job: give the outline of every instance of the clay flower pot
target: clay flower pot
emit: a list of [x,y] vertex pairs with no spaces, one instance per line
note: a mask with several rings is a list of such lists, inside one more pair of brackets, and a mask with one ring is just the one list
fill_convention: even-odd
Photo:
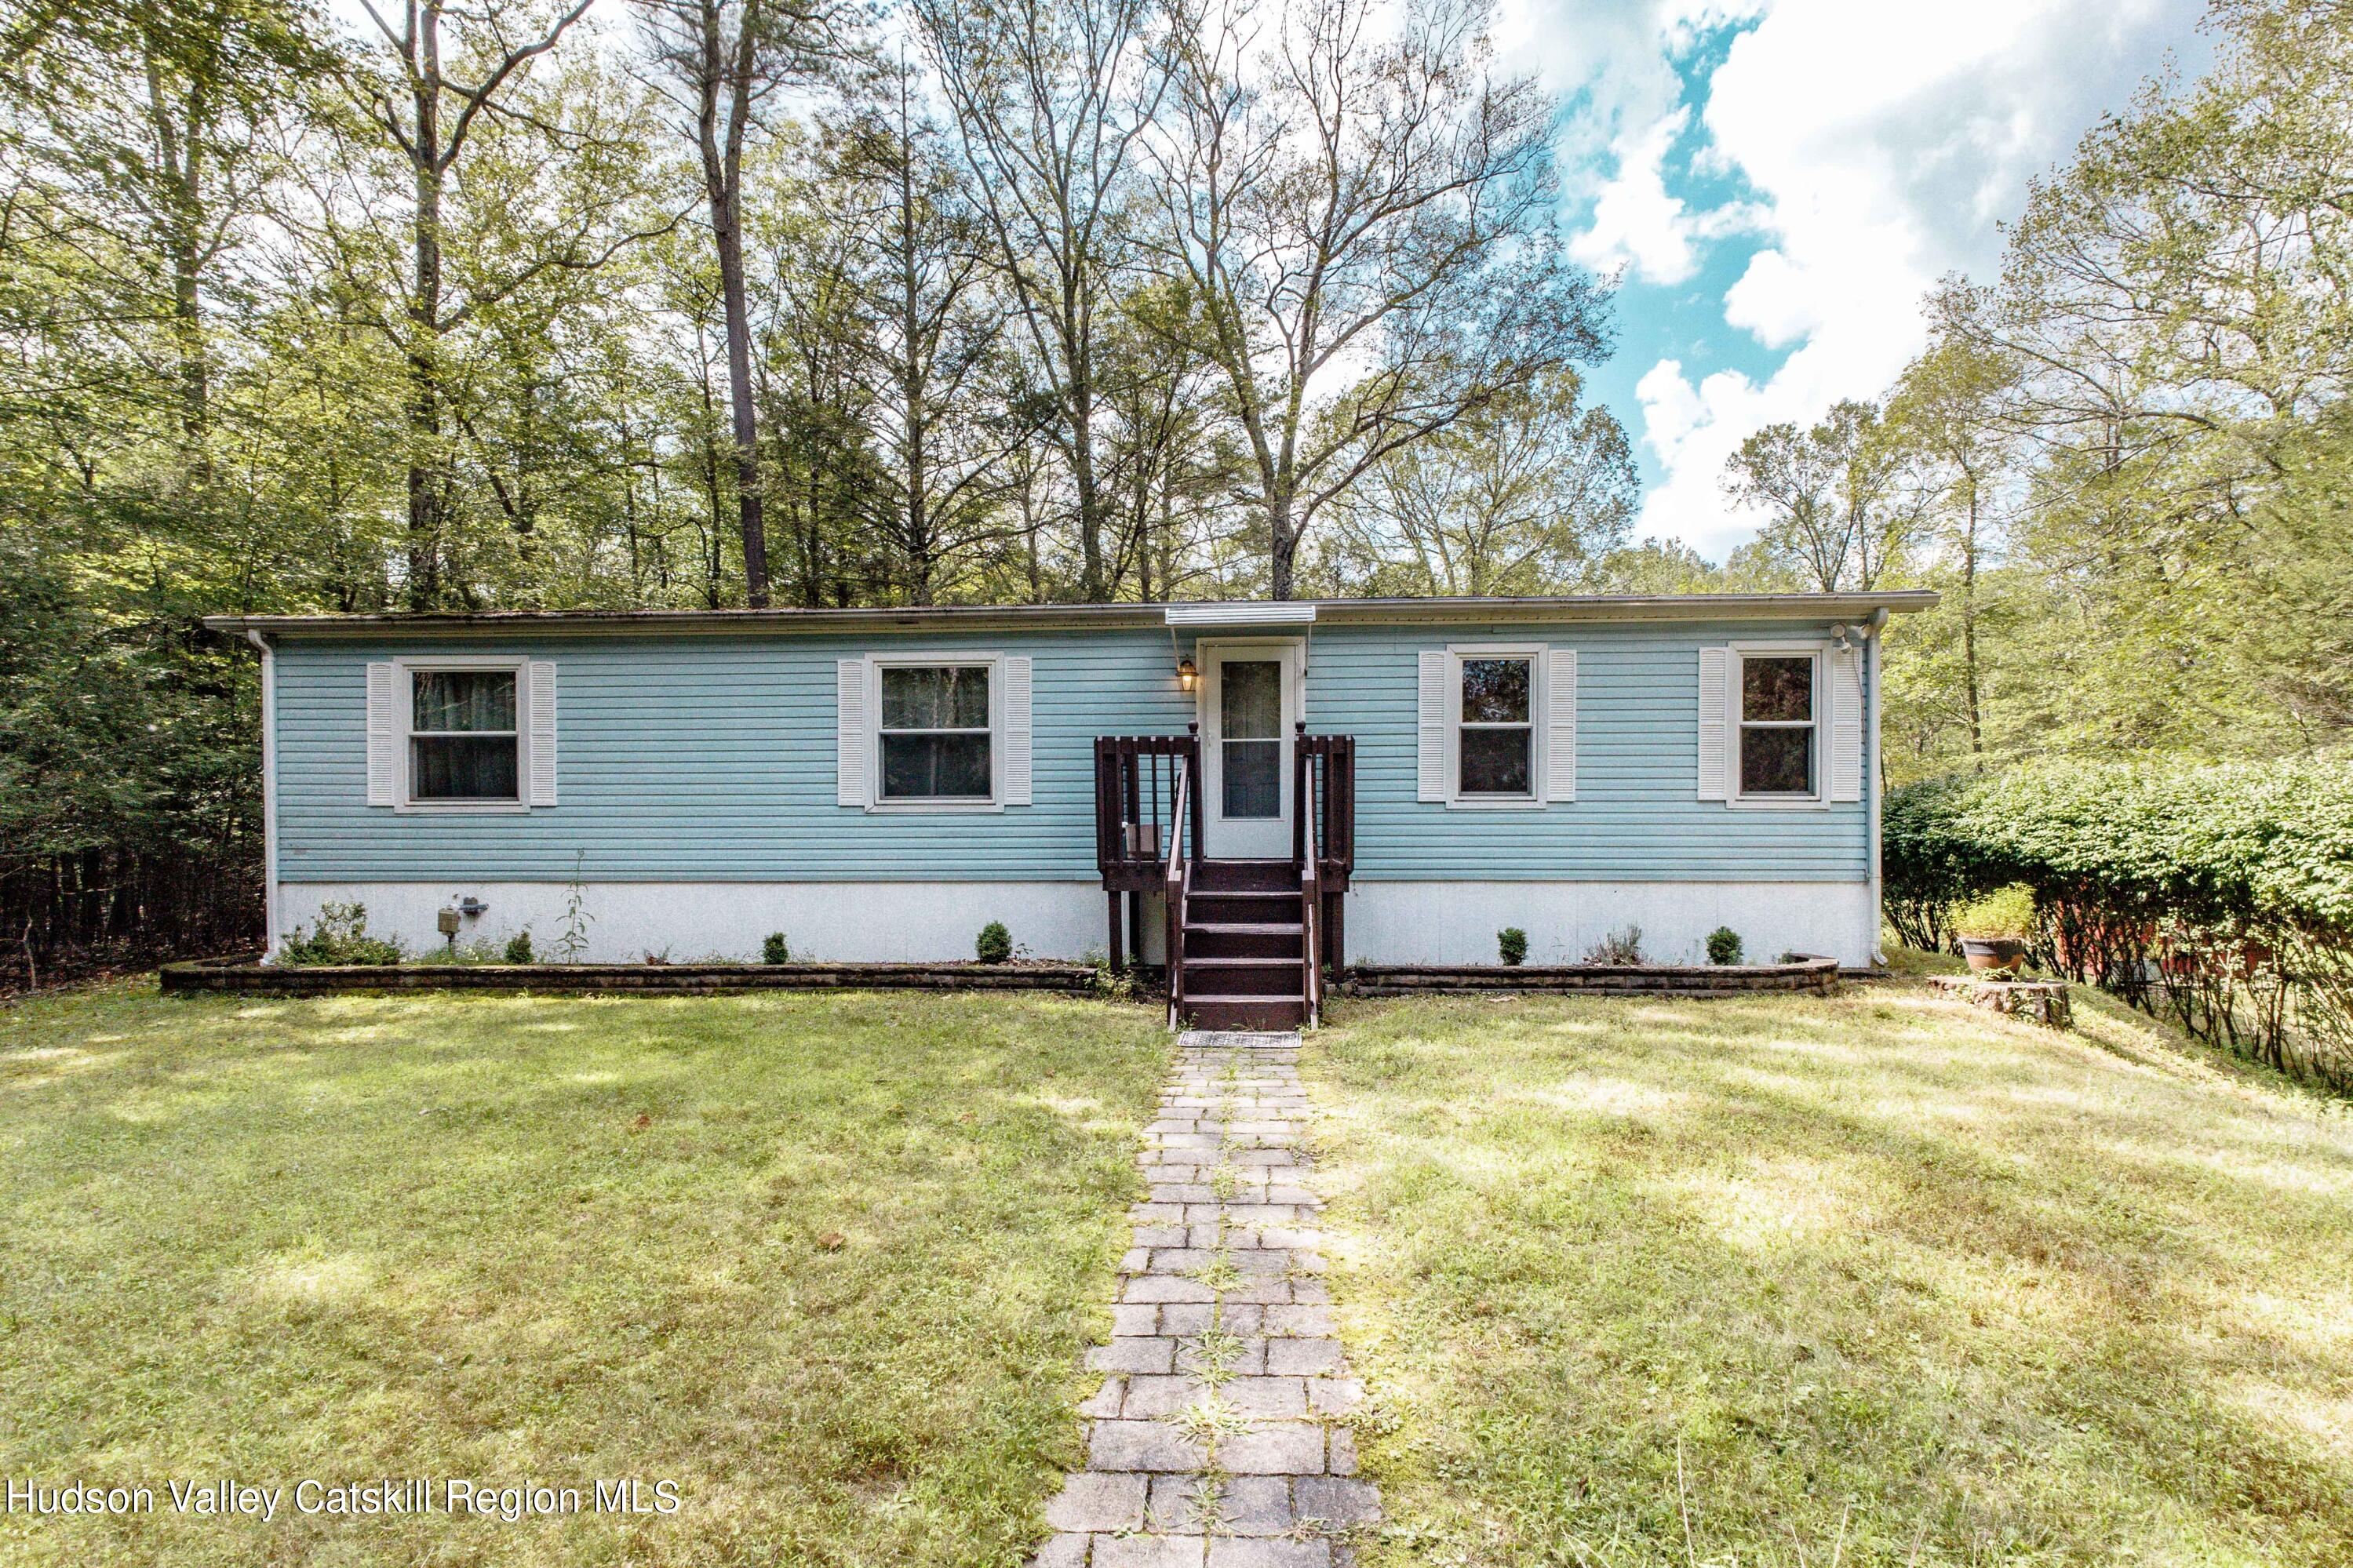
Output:
[[1960,938],[1962,952],[1970,969],[1975,972],[1995,973],[2014,972],[2023,966],[2027,947],[2022,940],[2010,937],[1965,937]]

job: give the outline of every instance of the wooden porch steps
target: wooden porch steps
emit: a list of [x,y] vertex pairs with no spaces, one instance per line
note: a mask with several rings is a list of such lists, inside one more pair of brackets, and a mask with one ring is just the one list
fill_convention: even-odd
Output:
[[1316,1015],[1324,991],[1323,975],[1310,968],[1309,954],[1335,975],[1345,970],[1344,900],[1355,863],[1355,742],[1346,735],[1308,735],[1302,721],[1291,740],[1291,852],[1285,858],[1218,861],[1205,858],[1199,724],[1187,725],[1187,734],[1099,736],[1095,742],[1095,820],[1098,865],[1108,899],[1108,959],[1115,970],[1144,950],[1145,900],[1160,894],[1171,972],[1171,1024],[1244,1030],[1298,1028]]
[[1183,912],[1184,942],[1183,1011],[1194,1026],[1216,1029],[1281,1030],[1302,1027],[1307,1010],[1303,928],[1296,868],[1288,861],[1200,861],[1195,864],[1192,890]]

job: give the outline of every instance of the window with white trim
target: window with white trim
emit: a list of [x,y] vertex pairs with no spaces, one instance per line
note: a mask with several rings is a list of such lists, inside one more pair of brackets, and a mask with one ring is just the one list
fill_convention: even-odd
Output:
[[409,667],[409,679],[407,796],[413,803],[520,805],[522,798],[522,742],[519,726],[519,671],[515,668],[439,668]]
[[881,803],[923,802],[989,803],[995,796],[989,664],[878,664],[877,798]]
[[1812,652],[1742,651],[1736,654],[1736,797],[1745,800],[1812,800],[1820,797],[1821,761],[1820,655]]
[[1477,653],[1459,655],[1456,663],[1456,795],[1462,799],[1529,799],[1534,797],[1535,774],[1535,660],[1533,654]]

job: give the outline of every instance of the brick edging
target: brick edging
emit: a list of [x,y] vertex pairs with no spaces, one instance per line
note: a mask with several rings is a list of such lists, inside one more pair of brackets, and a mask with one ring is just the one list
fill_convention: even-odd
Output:
[[165,994],[246,993],[292,995],[385,992],[452,991],[703,994],[768,990],[887,989],[1085,993],[1095,988],[1095,971],[1078,964],[879,963],[744,963],[461,965],[424,963],[380,966],[302,966],[214,960],[165,964],[159,972],[159,988]]
[[1689,998],[1759,994],[1835,994],[1840,977],[1840,963],[1833,958],[1807,956],[1795,963],[1766,965],[1609,965],[1589,964],[1526,966],[1477,965],[1356,965],[1342,989],[1347,994],[1369,997],[1472,994],[1572,994],[1670,996]]

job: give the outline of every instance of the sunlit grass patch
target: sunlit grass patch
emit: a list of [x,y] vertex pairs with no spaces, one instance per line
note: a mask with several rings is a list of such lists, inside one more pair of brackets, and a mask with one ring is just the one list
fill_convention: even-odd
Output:
[[1331,1247],[1340,1323],[1376,1402],[1361,1441],[1391,1516],[1370,1562],[1461,1564],[2353,1563],[2353,1121],[2345,1109],[2188,1047],[2116,1005],[2078,992],[2076,1035],[1988,1016],[1912,986],[1870,986],[1831,1000],[1416,1002],[1345,1007],[1305,1060],[1339,1243]]
[[0,1137],[9,1198],[0,1233],[0,1476],[60,1480],[445,1477],[586,1485],[613,1476],[676,1480],[685,1501],[676,1515],[496,1521],[287,1518],[267,1526],[172,1517],[40,1521],[0,1517],[0,1563],[134,1564],[1005,1563],[1032,1546],[1039,1506],[1076,1458],[1082,1343],[1100,1333],[1134,1185],[1134,1150],[1167,1058],[1168,1037],[1150,1012],[1059,998],[855,995],[720,998],[343,997],[301,1002],[161,998],[127,984],[0,1009]]

